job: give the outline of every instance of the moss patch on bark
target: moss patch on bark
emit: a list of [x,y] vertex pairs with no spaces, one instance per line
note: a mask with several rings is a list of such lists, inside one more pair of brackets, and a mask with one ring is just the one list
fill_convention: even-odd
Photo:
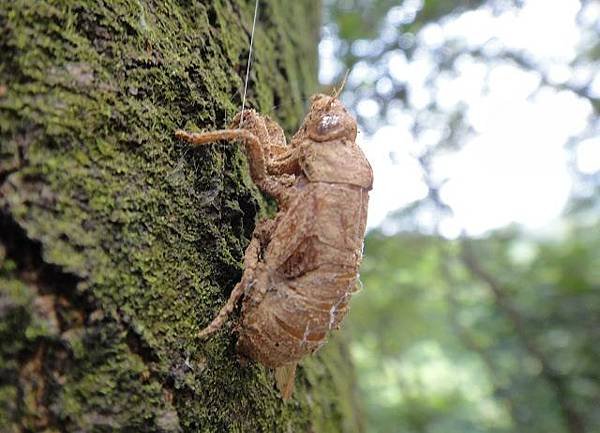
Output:
[[[234,353],[235,336],[226,330],[205,343],[193,337],[210,320],[241,275],[241,260],[256,220],[269,207],[250,180],[244,155],[236,146],[215,145],[194,151],[172,137],[175,128],[212,129],[224,127],[240,107],[254,3],[240,0],[194,1],[187,0],[59,1],[20,0],[0,3],[0,162],[0,431],[48,431],[355,432],[359,427],[352,391],[352,370],[336,341],[301,369],[294,401],[283,403],[276,392],[271,371],[258,365],[240,366]],[[299,124],[308,96],[316,90],[316,51],[320,10],[312,1],[282,2],[262,0],[248,93],[249,105],[274,117],[290,132]]]

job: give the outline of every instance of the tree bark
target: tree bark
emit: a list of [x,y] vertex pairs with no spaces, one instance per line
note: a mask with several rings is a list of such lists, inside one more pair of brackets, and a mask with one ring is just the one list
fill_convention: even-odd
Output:
[[[240,107],[254,2],[238,0],[196,1],[190,0],[52,1],[21,0],[0,2],[0,431],[323,432],[360,430],[351,366],[340,338],[334,338],[318,356],[306,360],[300,368],[293,400],[286,404],[278,397],[272,372],[253,362],[243,367],[237,360],[232,326],[205,342],[195,339],[196,333],[210,321],[242,274],[241,260],[257,218],[267,215],[270,206],[250,180],[244,155],[238,146],[221,144],[194,150],[173,138],[174,129],[212,129],[224,127]],[[316,55],[320,10],[312,0],[288,2],[261,0],[250,76],[248,105],[275,117],[290,134],[299,123],[308,96],[316,90]]]

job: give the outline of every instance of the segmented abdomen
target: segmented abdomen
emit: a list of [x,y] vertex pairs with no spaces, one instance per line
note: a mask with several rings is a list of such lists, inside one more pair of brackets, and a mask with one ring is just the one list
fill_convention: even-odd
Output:
[[328,332],[338,326],[347,313],[349,297],[355,290],[366,220],[367,192],[358,187],[348,185],[317,182],[305,185],[296,197],[281,221],[264,253],[266,266],[257,271],[263,274],[256,278],[266,282],[266,290],[262,297],[248,296],[249,302],[244,304],[243,321],[238,347],[240,352],[270,367],[276,367],[299,360],[305,355],[318,349],[325,341]]

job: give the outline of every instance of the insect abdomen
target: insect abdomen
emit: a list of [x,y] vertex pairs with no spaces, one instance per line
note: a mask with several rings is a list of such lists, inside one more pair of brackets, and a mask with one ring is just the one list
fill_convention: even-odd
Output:
[[265,254],[265,263],[272,265],[262,271],[267,273],[268,286],[263,298],[257,303],[249,306],[245,313],[238,347],[241,352],[271,367],[277,367],[300,359],[307,354],[315,351],[324,343],[328,332],[337,327],[345,316],[350,295],[355,291],[366,217],[367,195],[360,187],[348,185],[317,182],[308,184],[294,200],[277,229]]

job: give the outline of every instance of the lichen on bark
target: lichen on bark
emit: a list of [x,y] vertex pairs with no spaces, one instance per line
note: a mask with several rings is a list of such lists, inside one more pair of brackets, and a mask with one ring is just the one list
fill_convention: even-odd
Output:
[[[237,146],[217,145],[194,151],[173,139],[175,128],[210,129],[223,127],[240,107],[254,2],[238,0],[196,1],[189,0],[55,1],[18,0],[0,3],[0,85],[5,90],[0,102],[0,431],[110,431],[355,432],[361,427],[352,392],[352,372],[339,341],[334,341],[317,357],[308,360],[300,371],[294,401],[284,405],[276,392],[271,371],[258,365],[240,366],[236,358],[233,332],[225,331],[205,343],[193,337],[208,322],[241,275],[241,259],[257,218],[265,215],[268,204],[249,179],[244,155]],[[319,9],[312,0],[292,2],[262,0],[249,86],[249,105],[276,118],[290,133],[299,123],[308,97],[315,89]]]

